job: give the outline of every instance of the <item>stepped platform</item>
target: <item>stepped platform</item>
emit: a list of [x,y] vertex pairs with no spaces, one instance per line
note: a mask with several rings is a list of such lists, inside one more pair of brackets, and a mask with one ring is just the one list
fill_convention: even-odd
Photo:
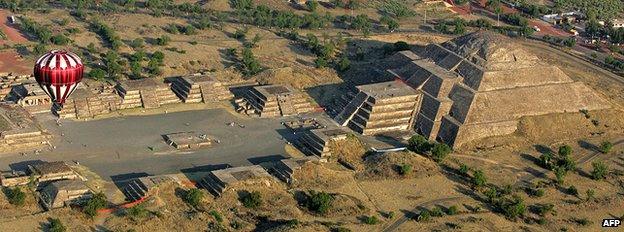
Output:
[[387,132],[398,131],[405,131],[410,129],[415,119],[415,113],[420,101],[420,96],[414,89],[400,81],[389,81],[380,83],[358,86],[359,91],[355,96],[335,118],[338,123],[343,126],[347,126],[355,131],[365,135],[373,135]]
[[143,79],[122,81],[115,87],[119,95],[123,99],[120,105],[120,109],[124,109],[141,107],[146,108],[157,108],[164,104],[169,104],[181,102],[177,95],[171,89],[170,85],[154,78],[145,78]]
[[139,200],[146,196],[151,191],[158,186],[164,183],[181,182],[177,178],[167,175],[161,175],[159,176],[150,176],[137,178],[130,181],[122,188],[122,191],[128,201],[132,201],[131,202]]
[[330,142],[340,140],[346,139],[349,133],[345,130],[341,128],[332,127],[332,128],[315,129],[304,132],[302,136],[298,138],[294,145],[305,154],[309,156],[313,156],[312,155],[324,158],[331,156],[331,150],[329,146]]
[[5,152],[10,152],[33,149],[50,144],[49,141],[52,136],[43,129],[32,115],[20,106],[12,104],[0,104],[0,153]]
[[221,195],[225,191],[228,186],[239,183],[254,184],[260,183],[268,178],[273,178],[264,168],[259,165],[254,165],[252,166],[247,166],[223,169],[219,170],[212,171],[198,183],[199,186],[207,190],[212,194],[217,197]]
[[291,116],[314,111],[314,109],[306,94],[298,91],[289,86],[275,85],[265,85],[263,86],[255,86],[246,91],[243,95],[241,99],[236,101],[238,106],[237,109],[238,112],[243,112],[249,115],[254,114],[258,115],[260,117],[268,117]]
[[225,84],[217,80],[213,75],[205,74],[194,74],[191,75],[173,78],[171,80],[171,89],[184,103],[197,103],[201,102],[206,103],[231,100],[234,96],[229,90]]
[[319,158],[315,156],[306,156],[308,157],[297,158],[283,159],[277,162],[275,166],[274,166],[268,171],[279,179],[289,184],[290,184],[296,181],[292,176],[297,171],[301,169],[301,167],[307,163],[314,162],[320,162]]
[[209,147],[213,145],[214,140],[210,138],[205,134],[202,134],[193,132],[181,132],[177,133],[174,133],[162,135],[167,143],[168,144],[180,150],[189,149],[197,149],[203,147]]

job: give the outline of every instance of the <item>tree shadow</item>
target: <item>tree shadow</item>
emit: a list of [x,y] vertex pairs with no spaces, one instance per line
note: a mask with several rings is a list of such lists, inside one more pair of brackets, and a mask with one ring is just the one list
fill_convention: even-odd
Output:
[[535,144],[534,146],[533,144],[534,149],[538,152],[542,154],[551,153],[555,154],[555,153],[552,149],[547,146],[539,144]]
[[584,140],[579,140],[578,143],[579,146],[584,149],[595,152],[599,152],[600,150],[601,149],[597,146]]
[[522,158],[525,160],[529,161],[538,166],[541,165],[541,161],[537,158],[536,157],[526,153],[521,153],[520,156]]

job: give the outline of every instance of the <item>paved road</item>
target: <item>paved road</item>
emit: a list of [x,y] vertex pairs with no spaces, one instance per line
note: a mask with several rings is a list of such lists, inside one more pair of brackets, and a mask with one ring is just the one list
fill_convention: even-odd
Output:
[[[180,112],[156,115],[113,118],[84,122],[64,121],[60,127],[56,125],[50,116],[43,116],[42,123],[59,141],[51,142],[58,147],[52,151],[45,149],[40,155],[35,155],[31,152],[25,156],[17,154],[0,156],[0,170],[7,169],[11,166],[19,167],[18,161],[41,160],[49,161],[60,160],[71,161],[76,160],[106,179],[122,174],[143,173],[153,175],[175,173],[185,169],[194,168],[204,170],[211,168],[211,165],[222,165],[240,166],[267,160],[285,157],[284,143],[279,132],[286,129],[281,124],[279,119],[241,119],[221,109]],[[194,130],[215,137],[222,142],[214,147],[185,153],[180,153],[165,144],[161,134]],[[234,121],[245,124],[245,128],[232,127],[225,124]],[[65,136],[59,136],[62,132]]]

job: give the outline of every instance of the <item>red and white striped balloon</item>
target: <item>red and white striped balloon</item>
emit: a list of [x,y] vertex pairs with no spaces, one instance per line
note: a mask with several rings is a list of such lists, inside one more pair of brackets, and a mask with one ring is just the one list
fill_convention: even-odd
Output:
[[52,50],[39,58],[36,62],[34,68],[34,75],[36,80],[40,86],[53,101],[62,105],[77,87],[78,83],[83,79],[84,67],[80,58],[75,54],[71,52],[63,50]]

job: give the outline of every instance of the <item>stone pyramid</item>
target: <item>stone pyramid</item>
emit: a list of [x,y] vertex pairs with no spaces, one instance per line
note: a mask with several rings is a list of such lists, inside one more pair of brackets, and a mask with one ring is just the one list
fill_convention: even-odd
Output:
[[398,61],[399,66],[392,67],[388,71],[422,93],[423,97],[415,127],[417,131],[431,139],[435,139],[457,146],[469,141],[486,137],[513,133],[517,128],[520,117],[556,113],[577,112],[581,109],[593,110],[609,108],[610,104],[585,85],[570,78],[560,69],[544,62],[509,38],[492,32],[477,32],[440,44],[430,44],[417,53],[406,51],[395,54],[390,60]]

